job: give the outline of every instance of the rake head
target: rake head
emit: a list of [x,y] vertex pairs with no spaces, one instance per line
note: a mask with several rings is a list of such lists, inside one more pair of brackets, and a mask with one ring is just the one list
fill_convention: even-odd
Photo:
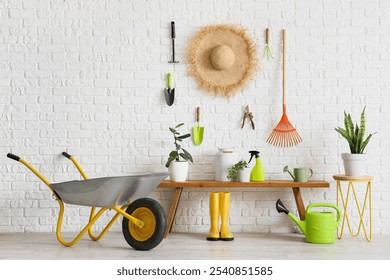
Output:
[[273,131],[269,137],[268,136],[267,142],[273,145],[281,147],[290,147],[296,145],[301,142],[302,142],[302,139],[296,130],[289,121],[286,112],[285,105],[283,109],[283,114],[280,121],[277,126],[273,129]]

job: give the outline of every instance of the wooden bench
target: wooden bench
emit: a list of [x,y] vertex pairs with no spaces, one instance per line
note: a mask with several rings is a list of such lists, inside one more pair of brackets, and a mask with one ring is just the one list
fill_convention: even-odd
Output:
[[305,209],[300,190],[302,188],[329,188],[329,183],[325,181],[319,181],[297,182],[281,180],[279,181],[247,182],[236,182],[208,181],[197,180],[193,181],[179,182],[166,181],[162,181],[159,186],[159,188],[174,188],[174,193],[167,216],[167,230],[165,236],[166,238],[170,234],[174,221],[182,192],[184,188],[209,188],[215,190],[223,188],[290,188],[292,189],[297,206],[298,212],[301,220],[305,220]]

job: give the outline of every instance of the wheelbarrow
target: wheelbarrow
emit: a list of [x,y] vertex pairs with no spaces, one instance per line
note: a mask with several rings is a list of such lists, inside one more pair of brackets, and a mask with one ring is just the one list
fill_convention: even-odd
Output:
[[[159,185],[159,183],[169,175],[168,173],[157,173],[131,176],[109,177],[89,179],[75,158],[64,151],[62,155],[71,160],[84,179],[51,184],[52,183],[25,160],[8,152],[7,157],[22,163],[46,184],[52,192],[60,207],[56,231],[56,235],[59,242],[63,245],[68,247],[77,243],[84,235],[88,231],[89,237],[95,241],[99,240],[104,236],[119,217],[123,215],[122,230],[125,239],[130,246],[137,250],[149,250],[159,245],[163,238],[167,225],[165,213],[161,205],[156,201],[150,198],[145,197],[154,189]],[[68,242],[63,239],[61,233],[64,211],[64,203],[83,206],[92,206],[88,223],[72,241]],[[92,231],[92,226],[106,210],[114,210],[117,212],[100,234],[96,237]],[[95,213],[97,207],[101,207],[101,209]]]

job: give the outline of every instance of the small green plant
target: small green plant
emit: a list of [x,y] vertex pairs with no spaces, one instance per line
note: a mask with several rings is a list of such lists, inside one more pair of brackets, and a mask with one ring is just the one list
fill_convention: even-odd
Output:
[[165,166],[168,168],[171,162],[175,160],[178,161],[180,160],[180,157],[187,161],[189,161],[193,164],[193,159],[190,153],[183,148],[182,149],[181,143],[184,139],[188,138],[192,135],[188,133],[189,134],[180,135],[180,133],[176,130],[183,125],[184,125],[184,123],[180,123],[173,128],[169,127],[169,129],[172,133],[174,137],[174,144],[176,149],[170,152],[169,157]]
[[364,151],[371,138],[375,133],[369,134],[367,138],[364,139],[365,135],[366,128],[365,111],[365,106],[360,117],[360,128],[357,123],[354,125],[352,120],[351,115],[344,112],[344,124],[345,128],[338,127],[334,129],[339,133],[347,140],[352,154],[362,154]]
[[228,173],[227,177],[228,179],[233,181],[237,180],[238,175],[238,171],[248,167],[247,161],[241,160],[239,162],[232,166],[233,167],[228,168]]

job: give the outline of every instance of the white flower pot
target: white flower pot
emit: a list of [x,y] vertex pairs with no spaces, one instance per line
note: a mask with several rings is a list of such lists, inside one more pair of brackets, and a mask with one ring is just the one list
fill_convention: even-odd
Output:
[[348,176],[362,176],[366,175],[366,167],[367,155],[365,154],[361,154],[341,153],[344,164],[345,175]]
[[187,161],[172,161],[169,166],[168,170],[170,175],[170,180],[176,182],[183,182],[187,180],[188,171],[188,167],[189,165]]
[[250,182],[250,178],[251,168],[245,168],[243,169],[238,171],[238,181],[241,182]]

